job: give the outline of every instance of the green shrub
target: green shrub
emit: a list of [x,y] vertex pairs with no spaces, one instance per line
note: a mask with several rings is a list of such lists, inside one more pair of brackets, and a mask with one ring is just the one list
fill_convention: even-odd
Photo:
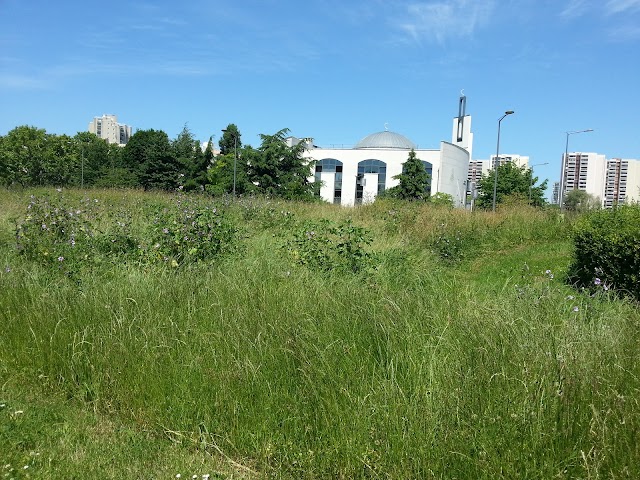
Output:
[[180,195],[173,204],[159,208],[155,211],[150,229],[145,238],[148,243],[145,244],[147,256],[151,259],[166,262],[175,267],[181,264],[207,260],[211,260],[221,255],[235,251],[237,247],[237,228],[225,217],[220,209],[191,197]]
[[58,269],[66,273],[70,273],[78,269],[80,263],[87,263],[94,260],[93,251],[96,233],[95,222],[96,213],[94,202],[87,198],[83,198],[77,206],[66,201],[62,194],[54,196],[45,195],[38,197],[31,195],[26,214],[22,220],[17,222],[16,229],[16,243],[19,253],[31,261]]
[[367,229],[353,225],[350,220],[337,224],[324,219],[316,222],[305,222],[294,234],[294,238],[286,243],[285,247],[298,264],[307,266],[313,269],[323,271],[337,270],[357,272],[361,271],[370,265],[372,257],[364,248],[372,243],[372,237]]
[[16,239],[18,251],[27,259],[71,275],[83,268],[90,268],[104,262],[122,263],[133,260],[137,262],[148,263],[160,262],[175,266],[202,261],[208,261],[237,249],[237,229],[218,208],[195,198],[179,195],[173,203],[165,203],[147,208],[144,217],[136,219],[136,230],[132,228],[135,215],[128,209],[102,208],[98,199],[81,198],[79,203],[64,197],[61,192],[58,196],[31,196],[26,215],[16,223]]
[[476,253],[479,246],[479,238],[477,233],[473,228],[459,229],[454,229],[443,223],[438,229],[436,235],[431,244],[433,251],[443,260],[447,262],[456,262],[464,259],[473,257]]
[[629,206],[621,206],[612,210],[602,210],[586,215],[576,226],[574,236],[574,259],[569,269],[568,280],[578,286],[590,289],[612,288],[632,296],[640,301],[640,205]]

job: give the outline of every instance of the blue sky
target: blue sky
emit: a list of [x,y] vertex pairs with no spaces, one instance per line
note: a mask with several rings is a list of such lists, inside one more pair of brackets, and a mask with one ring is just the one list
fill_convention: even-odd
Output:
[[506,109],[517,112],[502,122],[500,152],[530,155],[530,164],[550,163],[533,169],[542,177],[557,182],[566,139],[565,132],[593,128],[595,132],[570,136],[569,151],[594,151],[611,157],[640,158],[640,137],[638,129],[640,62],[640,0],[279,0],[215,0],[82,2],[78,1],[0,0],[0,136],[18,125],[33,125],[61,135],[86,130],[91,118],[110,112],[135,129],[163,129],[173,139],[186,123],[198,139],[217,138],[228,123],[238,124],[244,144],[259,145],[258,135],[288,127],[293,135],[314,137],[317,146],[354,145],[365,135],[388,128],[408,137],[422,148],[438,148],[440,140],[450,140],[452,118],[457,115],[460,91],[464,89],[475,138],[474,159],[485,159],[496,152],[497,122]]

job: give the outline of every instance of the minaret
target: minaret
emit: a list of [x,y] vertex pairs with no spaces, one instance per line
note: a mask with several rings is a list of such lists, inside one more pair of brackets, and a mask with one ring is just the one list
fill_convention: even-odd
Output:
[[453,119],[452,139],[451,143],[465,149],[469,152],[469,157],[471,161],[472,155],[473,135],[471,131],[471,116],[466,114],[466,97],[463,91],[461,91],[461,95],[459,99],[459,115]]

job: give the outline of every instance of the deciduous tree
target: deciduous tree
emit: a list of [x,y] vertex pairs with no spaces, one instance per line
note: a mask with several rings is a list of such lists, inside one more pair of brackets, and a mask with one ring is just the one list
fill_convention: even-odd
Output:
[[[547,179],[537,186],[538,177],[533,177],[531,168],[520,167],[511,162],[507,162],[498,166],[498,179],[496,191],[496,204],[501,203],[507,196],[518,195],[523,198],[530,198],[529,203],[536,206],[543,206],[546,202],[543,195],[547,185]],[[491,208],[493,203],[493,195],[495,175],[495,169],[492,169],[478,181],[478,191],[479,195],[476,205],[481,208]]]

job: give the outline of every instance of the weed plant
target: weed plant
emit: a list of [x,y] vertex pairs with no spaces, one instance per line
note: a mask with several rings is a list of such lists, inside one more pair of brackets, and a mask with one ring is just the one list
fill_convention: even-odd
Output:
[[[562,282],[571,249],[567,224],[550,213],[520,210],[476,215],[424,206],[394,204],[396,224],[388,229],[389,205],[376,204],[352,210],[298,204],[266,205],[264,211],[291,211],[291,228],[243,212],[244,204],[229,202],[224,214],[245,221],[244,254],[188,263],[177,269],[151,267],[135,262],[104,262],[99,269],[79,269],[80,283],[3,245],[0,261],[9,268],[1,271],[0,399],[14,416],[0,410],[0,460],[16,469],[28,463],[32,451],[58,460],[29,462],[31,475],[64,478],[76,476],[80,465],[114,465],[103,478],[134,475],[149,464],[148,478],[172,478],[186,467],[175,452],[208,465],[218,478],[416,478],[462,479],[637,478],[640,474],[640,404],[640,367],[637,360],[640,316],[636,305],[613,297],[608,291],[575,291]],[[327,225],[324,235],[357,225],[373,239],[366,250],[380,259],[376,269],[362,273],[332,268],[320,275],[309,263],[296,262],[282,246],[282,235],[312,252],[323,249],[300,234],[300,225]],[[474,237],[473,253],[456,262],[443,262],[431,244],[444,230]],[[85,433],[73,416],[114,424],[120,427]],[[132,213],[131,232],[151,232],[156,218]],[[159,205],[171,205],[172,199],[133,192],[126,195]],[[122,206],[122,200],[109,191],[96,193],[102,205]],[[43,393],[55,418],[37,414]],[[95,447],[119,437],[124,449]],[[154,452],[167,452],[167,463],[149,460]]]

